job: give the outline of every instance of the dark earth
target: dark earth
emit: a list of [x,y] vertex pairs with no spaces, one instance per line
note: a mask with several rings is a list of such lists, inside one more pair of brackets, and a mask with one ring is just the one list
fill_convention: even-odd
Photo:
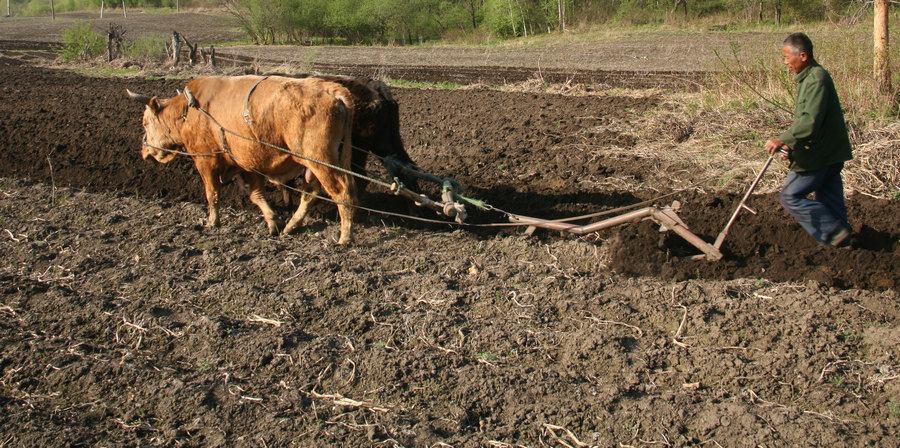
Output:
[[[227,190],[221,228],[204,229],[205,205],[199,180],[187,159],[165,166],[139,160],[141,105],[128,101],[123,89],[168,96],[185,81],[93,78],[31,65],[6,42],[0,62],[0,306],[0,446],[610,446],[897,446],[900,417],[900,332],[897,287],[900,276],[900,203],[856,194],[848,198],[856,239],[849,249],[820,249],[779,209],[775,195],[753,196],[758,215],[743,215],[725,243],[725,259],[717,264],[689,260],[696,250],[645,221],[579,239],[551,233],[428,225],[359,212],[357,242],[346,248],[333,244],[336,225],[333,207],[320,205],[308,230],[284,239],[265,236],[262,218],[233,185]],[[658,105],[655,97],[580,97],[491,91],[395,89],[409,155],[425,170],[456,177],[471,194],[499,208],[528,215],[554,218],[629,205],[667,192],[586,189],[580,179],[646,175],[627,154],[635,137],[611,131],[584,133],[611,118],[641,113]],[[681,216],[696,233],[712,241],[734,207],[738,192],[683,192],[673,197],[685,203]],[[401,202],[370,186],[364,205],[406,212]],[[624,147],[623,155],[605,159],[583,149],[587,146]],[[475,223],[500,221],[497,213],[474,216]]]

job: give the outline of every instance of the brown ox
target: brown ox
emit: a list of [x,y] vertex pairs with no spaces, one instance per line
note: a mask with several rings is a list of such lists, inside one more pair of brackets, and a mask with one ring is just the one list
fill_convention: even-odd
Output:
[[[145,134],[141,155],[145,159],[151,156],[161,163],[168,163],[179,155],[175,151],[183,151],[191,155],[203,182],[209,209],[207,226],[218,226],[218,196],[222,181],[239,173],[248,187],[250,200],[260,208],[271,235],[277,233],[275,214],[264,197],[263,190],[266,179],[280,185],[305,174],[307,181],[317,181],[329,196],[336,201],[341,221],[339,244],[350,241],[355,190],[353,177],[310,159],[347,169],[351,167],[351,132],[353,120],[353,103],[349,91],[338,84],[315,78],[297,79],[278,77],[241,76],[237,77],[201,77],[188,82],[184,94],[165,99],[153,98],[128,92],[129,96],[146,104],[143,120]],[[302,194],[298,208],[284,229],[283,234],[289,233],[303,222],[313,195]],[[214,121],[188,103],[190,96],[213,117]],[[289,150],[293,155],[259,143],[263,142]]]

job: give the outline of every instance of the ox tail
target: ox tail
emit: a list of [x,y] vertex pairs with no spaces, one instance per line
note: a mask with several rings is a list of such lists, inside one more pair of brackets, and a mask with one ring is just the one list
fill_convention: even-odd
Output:
[[[342,167],[352,171],[352,156],[353,152],[352,139],[352,130],[354,118],[354,110],[353,102],[349,95],[344,92],[339,92],[334,95],[336,100],[335,105],[336,137],[338,149],[338,159]],[[356,179],[354,175],[346,174],[348,193],[349,191],[351,198],[356,198]]]

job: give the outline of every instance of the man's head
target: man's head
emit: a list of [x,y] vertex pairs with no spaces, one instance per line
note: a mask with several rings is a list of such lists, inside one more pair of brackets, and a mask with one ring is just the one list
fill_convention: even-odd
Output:
[[792,33],[784,40],[782,50],[785,65],[789,67],[790,71],[794,73],[799,73],[808,66],[810,62],[814,60],[813,45],[809,37],[802,33]]

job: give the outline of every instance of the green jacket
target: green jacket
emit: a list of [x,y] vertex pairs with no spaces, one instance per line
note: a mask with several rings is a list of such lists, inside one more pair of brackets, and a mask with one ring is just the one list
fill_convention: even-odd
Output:
[[850,141],[840,102],[830,74],[813,59],[806,68],[796,75],[795,79],[798,83],[793,125],[779,136],[791,149],[792,170],[798,172],[820,169],[833,164],[846,161],[852,158]]

